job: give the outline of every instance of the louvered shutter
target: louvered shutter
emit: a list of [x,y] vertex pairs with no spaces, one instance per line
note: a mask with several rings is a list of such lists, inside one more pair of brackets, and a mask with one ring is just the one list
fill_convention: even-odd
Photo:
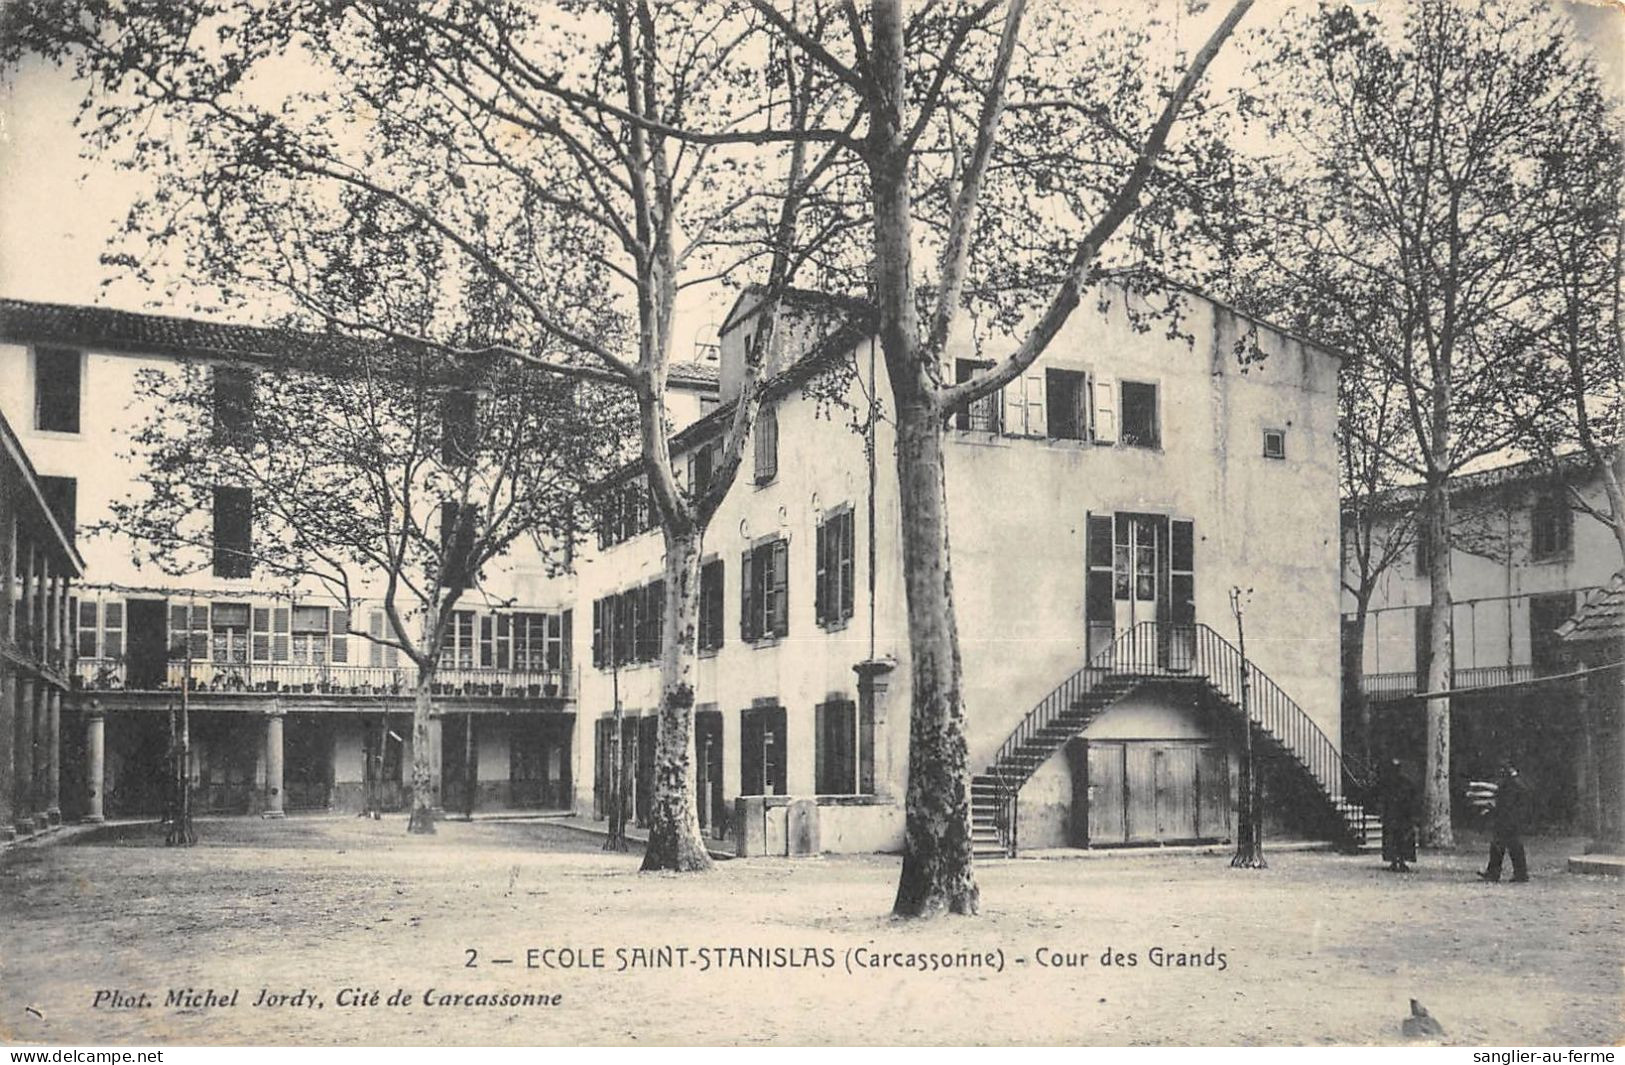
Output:
[[788,631],[788,541],[778,540],[772,546],[772,631],[775,636],[786,636]]
[[285,662],[289,660],[290,650],[291,612],[289,607],[275,607],[272,611],[272,660],[278,662]]
[[1047,435],[1047,412],[1045,394],[1045,372],[1029,370],[1023,377],[1024,385],[1024,402],[1026,413],[1026,435],[1034,437],[1042,437]]
[[348,633],[350,622],[348,612],[341,610],[334,610],[331,615],[332,631],[330,660],[335,664],[347,664],[349,640]]
[[845,619],[853,616],[855,605],[855,519],[854,512],[850,510],[844,514],[844,531],[841,576],[841,593],[842,615]]
[[1097,374],[1094,383],[1094,439],[1100,443],[1116,443],[1117,437],[1116,381],[1106,374]]
[[270,624],[271,610],[265,607],[252,607],[251,612],[251,657],[253,662],[266,662],[270,660]]
[[1003,408],[1001,424],[1005,434],[1019,436],[1027,435],[1026,426],[1024,390],[1024,378],[1019,377],[1006,384],[1000,392],[1000,399]]
[[815,558],[815,617],[818,624],[826,624],[829,619],[826,590],[829,570],[828,559],[828,544],[831,532],[829,521],[818,523],[816,530]]
[[[385,617],[383,612],[379,610],[371,610],[368,616],[368,634],[373,637],[382,638],[384,634]],[[369,641],[368,664],[373,668],[382,667],[384,647],[377,642]]]
[[746,641],[756,640],[758,634],[758,618],[755,606],[755,573],[753,552],[748,550],[743,553],[741,560],[741,638]]

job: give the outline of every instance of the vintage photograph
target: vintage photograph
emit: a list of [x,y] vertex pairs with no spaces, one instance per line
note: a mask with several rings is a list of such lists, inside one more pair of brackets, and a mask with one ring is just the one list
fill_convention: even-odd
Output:
[[12,1047],[801,1045],[1619,1047],[1625,1028],[1625,6],[1581,0],[3,0],[0,19],[0,1043]]

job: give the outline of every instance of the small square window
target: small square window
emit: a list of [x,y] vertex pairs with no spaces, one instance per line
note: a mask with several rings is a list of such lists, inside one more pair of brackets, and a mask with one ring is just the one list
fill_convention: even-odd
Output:
[[1277,429],[1266,429],[1263,433],[1263,457],[1271,459],[1284,460],[1286,456],[1285,439],[1285,431]]

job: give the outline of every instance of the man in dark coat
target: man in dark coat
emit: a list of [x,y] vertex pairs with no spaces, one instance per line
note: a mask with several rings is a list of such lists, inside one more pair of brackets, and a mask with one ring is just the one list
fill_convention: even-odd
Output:
[[1389,871],[1410,872],[1408,863],[1417,861],[1417,835],[1418,803],[1414,782],[1400,759],[1394,758],[1384,765],[1380,783],[1382,838],[1382,857]]
[[1499,882],[1504,856],[1510,855],[1512,863],[1512,882],[1527,882],[1528,878],[1526,855],[1522,835],[1526,827],[1529,801],[1528,789],[1515,766],[1509,761],[1502,766],[1491,816],[1492,839],[1488,867],[1478,875],[1481,879],[1491,882]]

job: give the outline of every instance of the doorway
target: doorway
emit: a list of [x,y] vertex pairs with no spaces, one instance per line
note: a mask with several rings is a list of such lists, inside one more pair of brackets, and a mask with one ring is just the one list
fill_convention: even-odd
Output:
[[167,636],[166,601],[130,599],[127,605],[127,636],[126,687],[138,690],[155,690],[166,686],[168,675],[169,648]]
[[696,759],[696,797],[700,824],[703,830],[719,840],[726,837],[727,815],[723,774],[723,724],[721,711],[698,711],[695,715]]
[[1222,746],[1195,741],[1088,741],[1086,785],[1088,846],[1143,845],[1221,840],[1230,836],[1231,787],[1227,754]]

